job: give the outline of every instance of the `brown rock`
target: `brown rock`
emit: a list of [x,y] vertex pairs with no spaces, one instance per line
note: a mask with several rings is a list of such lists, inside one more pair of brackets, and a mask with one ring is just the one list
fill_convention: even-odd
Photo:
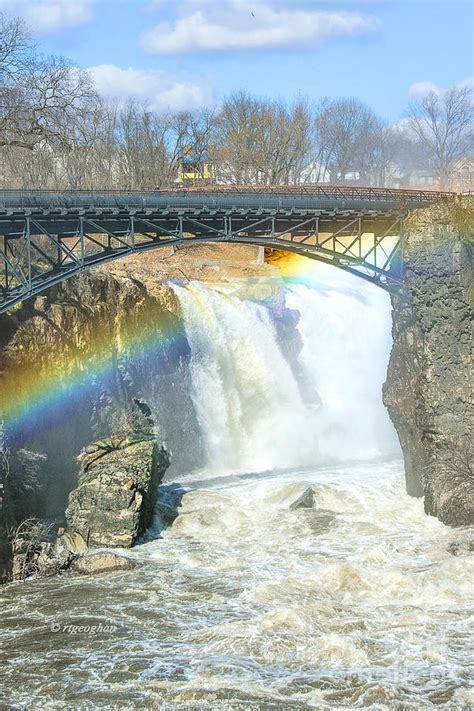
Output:
[[80,556],[72,563],[71,568],[74,571],[83,574],[94,574],[106,572],[112,572],[122,570],[131,570],[137,567],[138,563],[129,557],[112,552],[97,552]]

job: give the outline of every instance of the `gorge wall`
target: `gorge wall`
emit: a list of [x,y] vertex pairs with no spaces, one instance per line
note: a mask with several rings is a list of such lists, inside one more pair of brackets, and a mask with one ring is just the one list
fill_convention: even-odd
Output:
[[474,299],[473,268],[473,216],[468,207],[459,205],[448,207],[438,206],[412,212],[406,220],[403,258],[406,271],[406,299],[392,297],[393,315],[393,345],[384,392],[384,400],[400,439],[405,461],[407,492],[415,496],[424,496],[425,510],[449,525],[474,524],[473,421],[472,380],[472,311]]

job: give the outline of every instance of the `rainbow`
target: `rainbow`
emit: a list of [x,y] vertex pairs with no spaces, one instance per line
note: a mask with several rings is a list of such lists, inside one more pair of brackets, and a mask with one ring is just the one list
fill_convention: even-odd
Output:
[[24,344],[23,348],[17,347],[12,357],[12,364],[7,366],[0,378],[0,413],[12,436],[21,432],[21,438],[34,435],[36,431],[56,427],[99,397],[102,392],[116,388],[117,359],[128,358],[156,363],[156,371],[165,371],[171,361],[177,361],[187,346],[180,321],[163,312],[158,303],[153,301],[146,309],[141,308],[139,318],[135,312],[132,317],[111,324],[97,323],[85,334],[65,335],[55,343],[54,352],[45,360],[47,345],[43,352],[34,351]]
[[[7,367],[0,377],[0,414],[11,432],[21,433],[21,438],[31,436],[40,430],[57,427],[97,400],[101,393],[117,387],[116,374],[117,359],[126,358],[131,361],[152,363],[158,377],[171,367],[188,348],[182,321],[166,311],[153,299],[145,306],[137,307],[128,314],[116,316],[112,323],[99,322],[91,325],[87,334],[66,334],[55,342],[53,353],[49,344],[40,352],[34,342],[31,348],[17,346]],[[338,288],[338,284],[345,288],[374,288],[362,283],[354,285],[354,278],[340,272],[337,278],[335,269],[298,255],[289,253],[278,253],[272,261],[285,285],[301,284],[322,290]],[[47,348],[51,349],[46,361]]]

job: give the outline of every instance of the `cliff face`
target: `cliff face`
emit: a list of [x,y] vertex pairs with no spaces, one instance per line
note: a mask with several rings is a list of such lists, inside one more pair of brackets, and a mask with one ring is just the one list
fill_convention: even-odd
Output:
[[404,260],[406,268],[406,301],[393,296],[393,345],[384,392],[384,400],[399,436],[404,456],[408,494],[425,497],[425,510],[449,525],[474,524],[474,486],[472,438],[473,434],[472,384],[472,312],[474,291],[472,258],[473,248],[473,219],[467,208],[458,205],[450,208],[440,206],[414,211],[406,221]]
[[9,465],[6,456],[0,451],[0,585],[10,579],[12,568],[12,563],[11,550],[9,542],[10,532],[15,523],[12,504],[8,489],[8,475]]
[[[27,304],[18,312],[4,318],[0,332],[9,335],[0,352],[0,385],[7,401],[31,401],[33,408],[8,431],[12,471],[20,481],[30,469],[29,481],[36,471],[35,491],[28,492],[28,499],[37,501],[33,507],[36,516],[61,520],[68,494],[77,479],[76,457],[82,447],[97,438],[123,429],[133,398],[142,397],[144,372],[153,375],[158,370],[163,374],[158,387],[164,390],[170,372],[180,368],[182,358],[186,358],[186,345],[179,330],[179,307],[171,289],[163,287],[152,292],[140,281],[114,275],[106,271],[97,270],[81,275]],[[16,486],[19,493],[13,503],[21,518],[26,498]],[[33,403],[52,390],[54,397],[43,399],[43,404],[35,410]],[[41,453],[43,460],[35,461],[34,452]]]

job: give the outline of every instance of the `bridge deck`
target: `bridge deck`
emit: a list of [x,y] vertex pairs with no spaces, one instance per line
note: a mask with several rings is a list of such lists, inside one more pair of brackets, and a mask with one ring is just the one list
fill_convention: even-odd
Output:
[[340,210],[349,209],[362,209],[402,210],[411,209],[455,198],[454,193],[432,191],[316,185],[272,186],[249,186],[218,185],[214,186],[178,188],[152,191],[97,190],[87,191],[0,190],[0,210],[33,208],[74,207],[161,207],[168,204],[175,207],[220,206],[258,207],[329,208]]

